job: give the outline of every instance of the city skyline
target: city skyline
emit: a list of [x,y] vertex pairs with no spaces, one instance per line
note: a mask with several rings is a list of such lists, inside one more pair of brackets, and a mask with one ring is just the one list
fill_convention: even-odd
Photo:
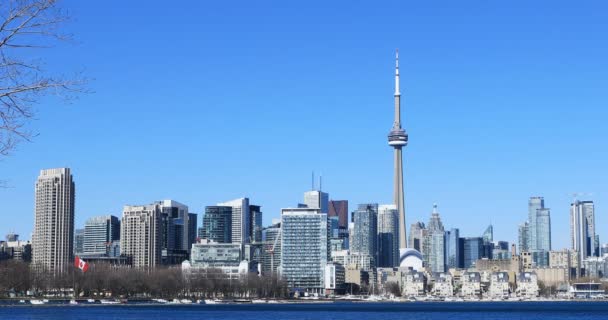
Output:
[[[426,221],[430,204],[439,203],[445,225],[459,228],[461,236],[478,236],[490,222],[496,225],[496,239],[517,242],[517,227],[527,216],[526,200],[531,196],[543,196],[550,205],[554,249],[569,247],[569,237],[555,236],[569,233],[569,210],[573,192],[594,192],[594,196],[582,196],[578,199],[595,201],[597,235],[608,235],[607,221],[603,209],[607,199],[605,169],[606,151],[600,145],[606,133],[600,122],[607,117],[601,105],[605,80],[595,74],[606,66],[600,58],[607,49],[589,41],[606,30],[589,28],[594,20],[580,21],[572,27],[589,35],[587,39],[571,39],[567,49],[550,36],[541,41],[558,55],[548,59],[545,51],[527,41],[553,30],[522,16],[523,27],[533,30],[531,38],[517,39],[498,23],[466,37],[467,26],[454,26],[464,44],[429,42],[406,29],[418,21],[412,13],[404,13],[414,21],[398,24],[372,49],[361,49],[348,38],[317,53],[309,49],[279,57],[261,48],[241,48],[222,58],[216,52],[203,56],[232,66],[218,69],[200,60],[192,61],[195,72],[210,70],[211,76],[198,77],[194,87],[177,91],[188,98],[174,101],[150,91],[166,83],[156,79],[147,87],[135,86],[136,95],[115,87],[125,61],[120,60],[103,72],[104,60],[88,61],[80,53],[73,63],[91,65],[97,93],[83,97],[71,107],[41,108],[40,120],[34,122],[41,135],[4,161],[0,176],[10,187],[1,191],[9,202],[3,215],[5,232],[13,231],[28,239],[33,226],[33,183],[40,168],[71,167],[78,190],[75,213],[77,227],[82,227],[87,218],[108,213],[119,217],[124,204],[147,204],[162,199],[175,199],[186,204],[201,217],[205,207],[226,199],[248,197],[264,209],[264,227],[279,216],[280,210],[301,201],[301,193],[307,190],[309,170],[323,171],[325,189],[332,199],[347,199],[354,206],[364,202],[391,203],[391,155],[385,146],[386,125],[391,119],[392,53],[400,46],[404,105],[407,110],[406,127],[416,138],[405,154],[406,227],[415,221]],[[100,38],[87,25],[99,7],[69,2],[69,6],[79,17],[83,44],[58,52],[65,56],[97,49],[93,43]],[[514,49],[505,48],[500,41],[488,40],[487,47],[505,49],[505,57],[466,49],[466,44],[492,31],[500,33]],[[141,164],[134,154],[175,143],[192,154],[186,157],[159,155]],[[240,80],[241,93],[248,98],[236,97],[241,118],[221,110],[234,105],[222,101],[236,93],[232,84],[235,76],[250,78],[254,73],[261,78],[253,83]],[[144,131],[137,122],[150,123],[161,117],[173,126],[184,130],[163,134]],[[210,156],[235,149],[230,140],[240,138],[243,157],[217,160]],[[276,62],[276,66],[259,70],[247,55],[265,53],[273,56],[263,63]],[[297,73],[290,88],[272,81],[284,77],[284,69]],[[317,147],[320,157],[301,156],[302,146],[294,148],[294,140],[308,148]],[[148,72],[137,64],[132,75],[122,75],[133,83]],[[571,8],[553,8],[546,22],[563,17]],[[308,33],[297,23],[287,28],[307,36],[318,35],[318,28]],[[305,91],[312,94],[284,106],[285,96],[301,95]],[[586,157],[575,157],[568,146],[587,150]],[[209,123],[207,129],[187,119],[197,116]],[[341,35],[340,29],[325,22],[331,37]],[[441,39],[445,28],[438,27],[426,31]],[[578,50],[587,51],[585,61],[570,58]],[[587,116],[583,124],[569,121],[580,113]],[[516,54],[525,47],[532,52],[526,59]],[[203,28],[211,42],[224,42]],[[226,28],[227,38],[236,37],[237,29]],[[451,49],[455,56],[438,55],[436,51]],[[424,5],[411,8],[414,12],[429,13]],[[355,6],[352,15],[362,16],[363,8]],[[310,120],[324,120],[310,131]],[[101,113],[95,120],[88,117],[92,110]],[[440,9],[433,18],[440,19],[447,9]],[[188,91],[203,86],[201,95]],[[353,142],[336,146],[343,138]],[[122,99],[114,107],[113,95]],[[54,123],[65,117],[62,128]],[[174,105],[169,114],[163,106]],[[224,127],[214,123],[237,123]],[[463,217],[476,224],[461,223]],[[157,184],[156,179],[175,183]],[[338,22],[350,16],[337,15]],[[152,62],[142,57],[142,65]],[[218,78],[217,87],[209,82]],[[285,39],[281,44],[294,45]],[[177,46],[188,46],[180,40]]]

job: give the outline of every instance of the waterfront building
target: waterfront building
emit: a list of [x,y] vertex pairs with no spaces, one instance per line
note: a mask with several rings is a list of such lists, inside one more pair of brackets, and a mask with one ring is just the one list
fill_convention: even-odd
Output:
[[319,209],[321,213],[327,214],[329,210],[329,197],[328,193],[323,192],[319,190],[312,190],[304,193],[304,204],[307,208],[314,209]]
[[73,264],[75,183],[69,168],[42,169],[35,185],[35,207],[34,228],[32,240],[32,249],[33,253],[32,262],[35,267],[44,269],[50,274],[65,273]]
[[398,50],[396,53],[395,78],[394,107],[395,112],[393,125],[388,135],[388,143],[394,150],[394,182],[393,189],[394,203],[397,209],[399,216],[399,247],[400,251],[407,249],[405,227],[406,226],[405,219],[404,189],[403,176],[402,149],[408,142],[408,135],[401,125],[401,114],[399,74],[399,69]]
[[380,205],[378,213],[378,261],[377,265],[380,267],[394,267],[399,265],[399,245],[398,238],[399,234],[398,227],[398,212],[395,205]]
[[460,264],[462,254],[460,250],[459,241],[460,236],[459,233],[459,229],[455,228],[450,229],[452,230],[445,231],[445,259],[446,269],[456,268],[460,268],[464,267]]
[[226,206],[205,206],[205,213],[203,217],[202,226],[200,237],[217,243],[232,243],[232,207]]
[[209,278],[224,279],[239,279],[241,275],[245,274],[249,272],[249,263],[244,259],[243,252],[243,245],[239,243],[217,243],[207,240],[201,241],[203,242],[193,244],[191,251],[191,258],[188,264],[182,265],[182,267],[189,268],[191,272],[205,273]]
[[432,272],[445,272],[445,231],[438,212],[437,209],[437,205],[434,205],[432,214],[427,227],[427,233],[425,238],[425,242],[423,256],[428,266]]
[[[595,220],[594,203],[591,201],[576,201],[571,204],[570,213],[571,243],[571,249],[578,252],[577,262],[579,267],[582,266],[582,261],[589,257],[599,256],[599,243],[596,243],[595,228]],[[581,276],[581,271],[577,270],[577,275]]]
[[509,276],[507,272],[493,272],[490,277],[490,287],[488,291],[488,296],[493,299],[504,299],[509,298],[510,292],[509,280]]
[[219,206],[228,206],[232,208],[231,231],[231,237],[232,235],[231,243],[238,243],[243,244],[247,243],[250,238],[249,232],[251,229],[248,224],[250,220],[250,206],[248,198],[240,198],[238,199],[216,204]]
[[605,278],[608,274],[608,255],[603,257],[587,257],[582,261],[582,265],[583,269],[582,276],[590,278]]
[[445,297],[452,297],[454,294],[454,289],[453,278],[451,274],[446,272],[433,272],[433,285],[432,294],[436,296]]
[[300,208],[281,209],[281,275],[285,278],[290,289],[300,289],[311,292],[323,293],[324,288],[324,276],[325,266],[329,260],[329,242],[327,220],[327,213],[320,213],[320,209]]
[[250,237],[250,242],[257,243],[262,241],[262,232],[263,228],[262,224],[262,220],[263,215],[261,211],[261,206],[255,205],[250,205],[250,220],[248,224],[250,229],[248,233],[249,233]]
[[328,214],[330,217],[337,216],[339,223],[339,227],[347,229],[348,227],[348,200],[330,200],[328,204]]
[[535,273],[538,281],[543,283],[547,287],[558,287],[562,285],[568,285],[571,279],[569,269],[565,267],[545,267],[541,268],[536,268],[529,270]]
[[325,294],[329,295],[334,294],[343,293],[345,285],[345,269],[343,265],[335,263],[328,263],[325,267],[325,273],[324,277],[325,281]]
[[84,247],[85,229],[75,229],[74,234],[74,255],[82,255],[84,252]]
[[163,236],[162,229],[162,213],[160,203],[157,202],[149,205],[137,206],[126,205],[123,209],[123,214],[121,224],[121,229],[120,244],[121,254],[131,258],[133,266],[137,268],[151,268],[155,267],[161,263],[162,245],[162,240]]
[[403,283],[402,295],[409,297],[426,296],[427,278],[423,272],[420,272],[411,270],[402,274],[404,278]]
[[532,272],[523,272],[518,275],[517,282],[517,286],[516,293],[518,297],[529,298],[533,298],[538,296],[539,292],[538,279],[536,273]]
[[109,253],[111,243],[120,239],[120,222],[117,216],[110,215],[98,216],[87,219],[84,230],[84,255],[108,255]]
[[466,297],[480,297],[481,293],[481,276],[479,272],[466,272],[461,275],[461,296]]
[[483,254],[483,239],[480,237],[467,237],[465,238],[460,238],[460,242],[462,255],[462,260],[461,265],[466,269],[475,266],[476,261],[482,258]]
[[423,222],[418,221],[410,225],[410,231],[408,241],[408,247],[416,250],[420,252],[424,252],[423,243],[424,245],[424,239],[426,235],[426,228]]
[[377,226],[378,218],[378,204],[372,203],[374,204],[360,204],[357,210],[353,212],[354,222],[354,226],[350,249],[351,253],[370,255],[374,261],[374,266],[377,259],[378,250],[377,243],[378,230]]

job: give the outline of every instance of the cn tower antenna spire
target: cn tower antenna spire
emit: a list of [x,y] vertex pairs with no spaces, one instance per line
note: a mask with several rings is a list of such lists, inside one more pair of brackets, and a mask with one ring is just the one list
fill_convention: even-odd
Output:
[[395,76],[395,94],[396,96],[400,95],[400,91],[399,74],[399,52],[397,48],[396,53],[396,57]]

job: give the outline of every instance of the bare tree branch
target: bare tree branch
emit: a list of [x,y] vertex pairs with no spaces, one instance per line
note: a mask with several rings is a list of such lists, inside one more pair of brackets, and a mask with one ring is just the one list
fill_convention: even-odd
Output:
[[[1,0],[0,5],[0,157],[9,155],[21,141],[29,141],[36,135],[26,128],[35,115],[34,107],[45,95],[55,95],[68,100],[72,95],[84,92],[85,79],[80,75],[65,77],[46,74],[40,60],[27,60],[23,58],[26,51],[39,50],[52,47],[56,42],[67,41],[71,40],[71,35],[63,33],[59,30],[69,19],[68,15],[58,7],[56,0]],[[42,52],[34,52],[40,56]]]

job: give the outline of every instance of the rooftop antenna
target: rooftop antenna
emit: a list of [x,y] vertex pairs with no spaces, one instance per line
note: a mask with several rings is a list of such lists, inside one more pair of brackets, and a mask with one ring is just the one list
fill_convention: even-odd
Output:
[[322,174],[320,174],[319,180],[320,178],[319,187],[319,191],[322,191]]
[[314,187],[315,180],[314,175],[314,169],[312,172],[311,186],[311,190],[312,190],[316,189]]

